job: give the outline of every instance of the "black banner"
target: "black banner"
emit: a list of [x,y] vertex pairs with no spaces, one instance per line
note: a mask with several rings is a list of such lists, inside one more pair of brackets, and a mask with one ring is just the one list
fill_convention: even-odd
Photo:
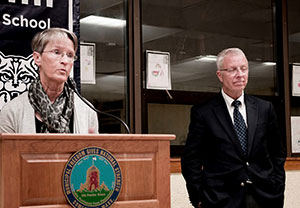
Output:
[[[73,31],[73,22],[74,16],[79,17],[79,11],[76,9],[75,15],[73,12],[73,2],[75,9],[79,4],[79,0],[1,0],[0,7],[0,111],[4,104],[26,90],[27,90],[29,83],[38,75],[37,66],[35,66],[32,56],[31,41],[34,35],[38,32],[51,27],[61,27]],[[79,20],[75,22],[76,31],[79,31]]]

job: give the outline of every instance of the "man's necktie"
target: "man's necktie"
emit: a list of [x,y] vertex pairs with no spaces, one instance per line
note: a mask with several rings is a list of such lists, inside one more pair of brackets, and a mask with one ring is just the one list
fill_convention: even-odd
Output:
[[235,130],[240,141],[242,149],[245,155],[247,152],[247,128],[244,120],[240,112],[239,111],[239,105],[241,105],[241,102],[237,100],[236,100],[232,102],[232,105],[234,108],[233,116],[234,120],[234,124]]

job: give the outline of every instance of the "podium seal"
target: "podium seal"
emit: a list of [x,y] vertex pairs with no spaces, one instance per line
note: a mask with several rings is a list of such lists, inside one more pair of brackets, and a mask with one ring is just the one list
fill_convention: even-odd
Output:
[[68,161],[65,166],[62,179],[63,191],[70,205],[75,208],[106,208],[111,206],[117,199],[121,190],[122,178],[120,166],[114,156],[106,150],[98,147],[88,147],[80,150],[73,154]]

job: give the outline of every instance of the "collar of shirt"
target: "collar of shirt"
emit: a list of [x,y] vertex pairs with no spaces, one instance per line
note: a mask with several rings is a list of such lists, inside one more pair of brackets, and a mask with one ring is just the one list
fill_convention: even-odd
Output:
[[[235,99],[233,99],[226,94],[223,90],[222,88],[221,92],[224,99],[229,113],[231,117],[233,123],[233,115],[234,107],[231,105],[234,100]],[[245,107],[244,95],[244,91],[243,91],[241,96],[236,100],[239,100],[241,103],[240,107],[239,105],[239,110],[242,115],[244,120],[247,126],[246,105]]]

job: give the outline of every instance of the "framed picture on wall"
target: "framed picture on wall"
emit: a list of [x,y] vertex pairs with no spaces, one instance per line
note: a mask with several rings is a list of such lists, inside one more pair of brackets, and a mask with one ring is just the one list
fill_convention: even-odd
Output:
[[293,64],[292,67],[292,95],[295,96],[300,96],[300,65],[298,64]]
[[170,53],[168,52],[152,51],[147,50],[146,53],[146,88],[149,89],[171,90],[171,82],[170,63]]
[[291,119],[291,137],[292,153],[300,153],[300,131],[299,127],[300,123],[300,117],[298,116],[292,116]]
[[83,42],[85,43],[80,43],[80,69],[81,83],[84,84],[96,84],[96,56],[95,58],[96,51],[96,47],[95,43],[87,43]]

